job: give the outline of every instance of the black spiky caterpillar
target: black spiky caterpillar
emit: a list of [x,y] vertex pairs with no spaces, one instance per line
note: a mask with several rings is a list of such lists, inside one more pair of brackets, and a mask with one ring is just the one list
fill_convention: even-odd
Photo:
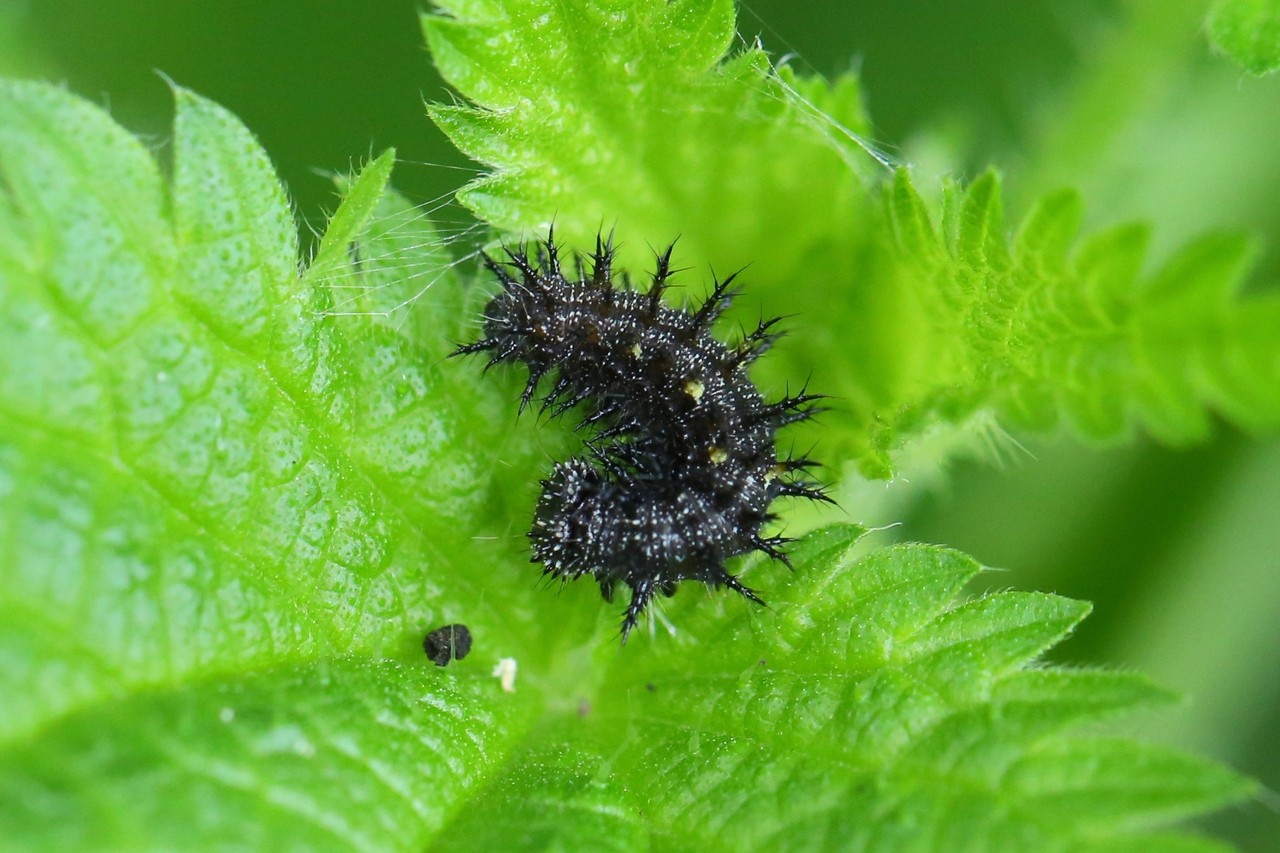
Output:
[[814,395],[803,392],[767,404],[747,374],[747,367],[775,342],[777,318],[764,321],[733,348],[715,339],[709,330],[736,294],[733,275],[715,284],[711,295],[694,311],[672,309],[661,300],[669,278],[672,247],[659,254],[650,289],[643,293],[631,289],[625,273],[616,287],[612,238],[597,237],[589,276],[575,255],[576,279],[566,278],[552,234],[530,255],[525,246],[505,250],[510,263],[484,259],[503,287],[484,309],[484,338],[456,349],[453,355],[490,351],[489,365],[522,361],[530,371],[519,409],[527,408],[544,377],[554,380],[541,405],[555,417],[583,404],[585,415],[579,427],[593,431],[586,443],[588,455],[557,464],[544,482],[531,532],[533,562],[542,563],[544,574],[568,580],[591,574],[609,602],[619,581],[632,590],[621,628],[623,643],[655,594],[671,595],[683,579],[727,587],[758,603],[764,602],[725,568],[725,560],[756,549],[791,566],[782,548],[788,538],[760,535],[763,526],[777,518],[768,508],[777,497],[790,495],[831,502],[821,489],[796,477],[815,464],[805,457],[777,458],[776,430],[812,416]]

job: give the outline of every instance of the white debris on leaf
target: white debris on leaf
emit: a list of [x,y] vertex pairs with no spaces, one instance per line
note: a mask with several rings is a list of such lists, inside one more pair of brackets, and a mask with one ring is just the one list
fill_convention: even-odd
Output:
[[492,676],[500,679],[501,687],[504,692],[511,693],[515,693],[515,682],[518,666],[516,659],[511,657],[500,658],[493,670]]

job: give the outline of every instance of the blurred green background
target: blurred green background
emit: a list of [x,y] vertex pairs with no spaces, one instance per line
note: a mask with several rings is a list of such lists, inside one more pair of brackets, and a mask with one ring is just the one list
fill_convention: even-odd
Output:
[[[741,12],[740,31],[799,69],[829,76],[854,66],[862,72],[878,142],[927,173],[972,174],[990,162],[1005,171],[1015,218],[1041,192],[1068,184],[1084,191],[1091,227],[1142,217],[1154,223],[1156,259],[1193,234],[1222,227],[1256,233],[1261,247],[1254,288],[1280,283],[1280,77],[1255,80],[1212,52],[1201,31],[1205,2],[971,0],[955,3],[810,0],[754,0]],[[1125,447],[1085,447],[1067,438],[1004,443],[999,455],[955,463],[944,483],[896,482],[894,510],[846,507],[855,520],[901,525],[880,535],[949,544],[1003,571],[986,576],[991,586],[1046,590],[1095,602],[1095,613],[1055,656],[1059,660],[1142,669],[1193,699],[1142,729],[1219,757],[1264,782],[1272,792],[1280,786],[1280,440],[1251,440],[1222,427],[1212,442],[1195,448],[1165,449],[1140,439]],[[0,0],[0,73],[57,80],[99,103],[164,154],[172,108],[161,73],[227,106],[259,135],[288,185],[302,222],[319,225],[335,200],[329,176],[390,145],[400,152],[395,185],[421,203],[447,195],[473,172],[425,117],[421,102],[449,98],[422,45],[413,0],[222,0],[214,3],[191,0]],[[1280,849],[1280,796],[1269,792],[1261,802],[1216,817],[1209,828],[1250,850]]]

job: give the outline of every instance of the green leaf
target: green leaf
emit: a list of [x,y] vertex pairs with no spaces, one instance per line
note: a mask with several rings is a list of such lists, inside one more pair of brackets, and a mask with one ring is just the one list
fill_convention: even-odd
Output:
[[1216,46],[1244,68],[1256,75],[1270,74],[1280,68],[1280,3],[1275,0],[1218,0],[1211,10],[1207,25],[1209,35]]
[[480,217],[503,230],[537,237],[552,222],[569,245],[590,246],[601,226],[623,239],[623,258],[633,266],[653,261],[644,241],[658,245],[678,238],[685,256],[729,269],[752,263],[753,277],[816,274],[835,263],[847,270],[849,258],[834,256],[828,235],[854,227],[866,201],[850,163],[865,171],[874,163],[847,133],[864,128],[856,79],[845,76],[832,89],[771,70],[766,54],[753,48],[725,57],[735,37],[732,0],[658,0],[474,2],[451,0],[422,20],[428,43],[442,75],[477,106],[435,105],[430,115],[463,152],[495,169],[458,194]]
[[423,23],[441,72],[473,105],[434,106],[431,114],[462,150],[494,170],[461,191],[461,200],[497,228],[539,237],[551,220],[570,246],[588,246],[602,223],[630,243],[632,265],[651,263],[639,246],[681,236],[677,253],[685,266],[748,267],[742,279],[764,313],[788,313],[796,333],[758,366],[762,388],[779,390],[800,375],[837,401],[823,420],[822,451],[854,458],[865,476],[889,477],[897,451],[915,439],[997,420],[1007,427],[1047,430],[1063,420],[1091,439],[1126,437],[1137,426],[1172,444],[1202,440],[1217,413],[1252,431],[1280,429],[1280,338],[1263,332],[1280,321],[1280,300],[1272,295],[1236,298],[1253,253],[1239,238],[1211,236],[1191,244],[1154,274],[1144,277],[1146,229],[1127,225],[1078,240],[1082,203],[1070,190],[1045,197],[1009,237],[998,175],[989,171],[967,185],[945,182],[937,205],[925,202],[906,170],[883,174],[856,134],[866,130],[853,78],[827,82],[773,69],[757,48],[726,53],[733,40],[730,3],[617,0],[601,12],[598,4],[510,0],[503,2],[450,2]]
[[[441,235],[385,189],[392,158],[384,154],[352,179],[310,266],[301,269],[286,197],[255,139],[225,110],[178,88],[172,180],[163,178],[151,154],[96,107],[51,86],[0,83],[0,580],[0,820],[7,841],[26,849],[281,847],[421,850],[491,840],[527,848],[992,847],[1193,849],[1193,839],[1153,828],[1250,795],[1254,787],[1222,768],[1165,749],[1099,736],[1107,720],[1169,699],[1140,676],[1033,665],[1084,616],[1088,606],[1053,596],[1008,592],[965,601],[960,591],[981,567],[948,549],[908,545],[861,555],[858,528],[837,525],[808,536],[795,550],[795,574],[759,561],[742,566],[771,608],[689,587],[665,605],[676,632],[617,643],[615,613],[583,583],[555,595],[537,589],[513,519],[527,518],[544,452],[530,430],[510,428],[512,388],[444,358],[476,316],[482,293],[457,281]],[[998,194],[990,192],[958,207],[952,243],[985,264],[1000,258]],[[464,620],[477,639],[472,655],[441,670],[421,653],[423,631]],[[505,693],[489,671],[504,656],[519,661],[516,693]],[[943,233],[914,215],[902,233]]]
[[648,838],[675,849],[741,849],[784,845],[791,849],[994,849],[1022,840],[1036,849],[1100,849],[1140,837],[1159,849],[1181,849],[1184,837],[1146,835],[1142,829],[1243,790],[1230,774],[1195,759],[1136,742],[1077,737],[1072,731],[1139,707],[1162,704],[1170,697],[1140,677],[1126,674],[1025,667],[1029,659],[1064,635],[1088,608],[1050,596],[997,595],[957,605],[953,595],[979,568],[955,552],[923,546],[894,547],[859,560],[852,546],[858,532],[839,526],[812,534],[798,551],[798,572],[749,623],[682,597],[672,609],[680,634],[613,669],[595,696],[570,692],[577,711],[549,723],[543,745],[523,748],[484,795],[471,800],[441,839],[446,848],[526,831],[537,848],[581,844],[583,830],[607,836],[615,849],[634,849]]
[[[52,87],[6,82],[0,92],[0,168],[4,181],[0,274],[0,475],[4,548],[0,568],[5,638],[0,691],[9,697],[0,735],[21,738],[57,719],[139,691],[162,691],[217,674],[283,666],[345,654],[412,655],[424,625],[444,619],[466,599],[471,621],[500,636],[514,626],[478,577],[455,562],[456,547],[491,502],[487,474],[501,445],[480,446],[461,420],[499,402],[439,365],[442,341],[413,341],[380,317],[334,317],[334,298],[358,275],[348,259],[340,277],[317,282],[299,277],[295,230],[279,183],[252,136],[222,109],[178,89],[172,196],[149,153],[99,110]],[[391,161],[385,158],[356,182],[349,199],[358,206],[378,197]],[[361,270],[375,279],[391,254]],[[447,594],[439,586],[450,572],[461,581]],[[432,264],[432,251],[419,251],[417,261]],[[335,221],[356,215],[345,204]]]
[[494,704],[488,680],[444,681],[421,666],[341,657],[258,673],[241,672],[133,694],[59,718],[35,736],[0,750],[0,819],[6,828],[6,841],[22,849],[206,849],[215,845],[262,849],[419,849],[458,807],[468,788],[459,775],[505,749],[520,729],[511,718],[519,703]]
[[[1000,213],[999,184],[993,172],[949,193],[934,217],[904,170],[884,192],[884,232],[893,236],[877,264],[875,286],[886,291],[885,301],[900,306],[901,335],[868,371],[886,374],[878,378],[850,373],[844,378],[848,396],[862,402],[853,409],[865,471],[881,472],[889,462],[884,450],[946,422],[958,423],[990,409],[1005,423],[1043,430],[1064,419],[1086,436],[1102,439],[1126,435],[1137,425],[1172,444],[1201,440],[1209,430],[1213,410],[1252,430],[1280,429],[1280,340],[1259,331],[1280,321],[1280,300],[1273,294],[1237,297],[1252,256],[1250,243],[1235,235],[1209,235],[1189,244],[1151,275],[1142,276],[1147,230],[1133,225],[1101,232],[1075,245],[1082,204],[1072,192],[1051,194],[1031,211],[1010,241]],[[881,336],[874,317],[849,318],[854,336]]]

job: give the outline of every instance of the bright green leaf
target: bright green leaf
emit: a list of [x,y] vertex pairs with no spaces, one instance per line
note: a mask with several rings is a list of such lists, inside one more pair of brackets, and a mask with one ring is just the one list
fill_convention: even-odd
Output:
[[1210,13],[1207,26],[1209,34],[1217,47],[1250,72],[1260,75],[1271,73],[1280,68],[1280,3],[1275,0],[1218,0]]
[[[1235,235],[1209,236],[1191,243],[1151,275],[1142,276],[1147,230],[1133,225],[1104,231],[1074,246],[1081,213],[1077,196],[1064,191],[1043,199],[1009,240],[1000,221],[998,181],[990,173],[966,188],[948,188],[940,211],[933,214],[902,171],[884,191],[882,230],[892,241],[877,257],[869,281],[892,312],[847,314],[854,338],[886,343],[868,370],[841,373],[853,440],[866,474],[884,473],[890,451],[912,437],[992,410],[1006,423],[1045,430],[1064,418],[1083,434],[1103,439],[1124,435],[1138,425],[1170,443],[1187,443],[1207,435],[1213,410],[1257,431],[1280,429],[1280,338],[1261,334],[1261,326],[1280,309],[1274,295],[1239,296],[1252,253],[1248,242]],[[900,323],[897,337],[885,334],[884,323]]]
[[[449,3],[423,21],[441,72],[473,104],[435,107],[432,114],[460,148],[494,170],[460,192],[461,200],[496,227],[536,238],[551,221],[571,246],[588,246],[601,223],[630,244],[632,265],[649,263],[640,247],[682,235],[677,251],[695,295],[707,261],[720,270],[743,266],[750,313],[787,313],[794,334],[758,366],[761,385],[774,393],[801,375],[837,401],[823,419],[822,452],[852,456],[866,476],[890,476],[894,453],[910,441],[995,416],[1005,426],[1048,430],[1063,420],[1093,439],[1124,437],[1137,426],[1170,443],[1203,440],[1216,413],[1254,430],[1280,429],[1280,337],[1261,335],[1262,320],[1280,310],[1274,296],[1238,297],[1252,254],[1239,238],[1210,237],[1190,245],[1158,271],[1144,276],[1146,230],[1126,226],[1078,240],[1083,204],[1070,190],[1051,194],[1029,213],[1010,239],[999,178],[990,170],[970,183],[944,182],[935,205],[916,189],[906,169],[889,174],[864,150],[856,83],[845,77],[833,84],[773,69],[756,48],[732,49],[730,4],[618,0],[597,14],[598,4],[508,0],[488,3]],[[683,40],[691,29],[705,34],[706,50],[691,53]]]
[[852,228],[868,202],[849,163],[866,170],[873,162],[846,133],[864,129],[856,81],[844,77],[833,89],[772,71],[763,52],[746,48],[726,58],[735,36],[732,0],[624,0],[560,3],[532,0],[499,3],[450,1],[422,21],[438,69],[477,106],[437,105],[430,114],[463,152],[495,169],[462,191],[459,198],[493,226],[527,236],[539,236],[553,220],[558,234],[572,245],[590,246],[599,228],[615,229],[624,243],[623,256],[631,265],[652,262],[645,241],[657,245],[678,238],[684,256],[728,270],[752,263],[752,277],[788,275],[798,282],[848,267],[849,259],[827,243],[831,230]]
[[[237,667],[270,666],[340,652],[412,649],[421,627],[456,607],[456,595],[423,580],[423,566],[460,568],[447,556],[487,500],[484,473],[494,462],[458,422],[462,409],[443,410],[434,401],[464,380],[439,368],[441,342],[415,343],[378,318],[331,316],[334,289],[303,284],[283,193],[252,138],[226,113],[188,93],[179,92],[172,224],[162,201],[162,182],[150,154],[97,109],[51,87],[6,82],[0,102],[0,155],[9,205],[23,214],[5,240],[23,248],[0,259],[4,324],[0,393],[6,555],[2,565],[7,634],[25,639],[6,647],[5,693],[13,698],[2,729],[12,735],[34,730],[46,720],[120,695]],[[463,572],[475,620],[488,618],[472,574]],[[183,186],[183,176],[212,175],[205,191]],[[216,216],[194,209],[196,195],[203,195]],[[462,408],[487,402],[471,389]],[[490,619],[499,635],[509,619]]]
[[131,695],[61,718],[30,739],[0,749],[0,822],[6,827],[6,842],[22,849],[208,849],[215,846],[241,846],[254,849],[417,849],[441,827],[474,782],[466,773],[505,749],[521,730],[513,718],[520,702],[495,703],[490,679],[446,680],[420,665],[339,657],[260,673],[241,672]]

